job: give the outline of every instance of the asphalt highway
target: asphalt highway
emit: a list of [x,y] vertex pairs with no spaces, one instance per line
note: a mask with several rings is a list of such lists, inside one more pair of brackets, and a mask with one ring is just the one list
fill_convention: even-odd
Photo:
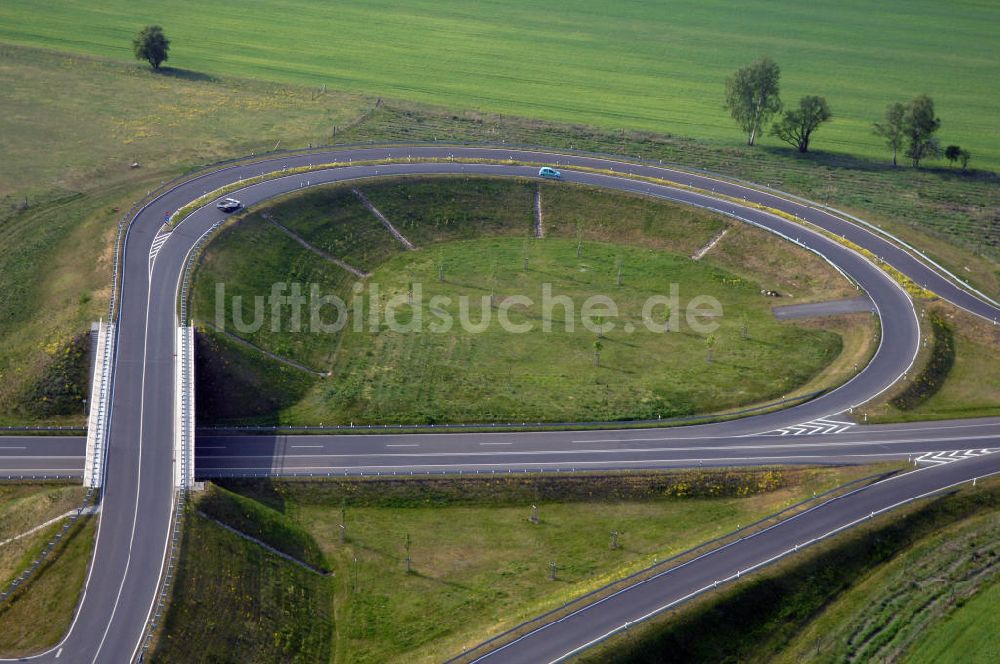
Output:
[[[95,555],[77,615],[68,635],[57,647],[34,658],[41,661],[125,662],[134,658],[157,593],[169,533],[174,496],[172,462],[173,433],[174,343],[179,283],[185,261],[195,242],[227,217],[210,203],[181,221],[150,260],[152,244],[166,216],[205,193],[265,173],[314,164],[400,159],[402,163],[350,166],[281,177],[228,193],[251,207],[273,197],[307,187],[376,177],[441,174],[535,177],[537,166],[518,166],[513,161],[558,165],[566,181],[647,195],[719,211],[795,240],[820,254],[852,278],[873,301],[882,325],[882,342],[870,364],[845,385],[805,404],[747,419],[675,429],[668,434],[628,431],[579,434],[540,432],[524,438],[544,446],[530,452],[532,468],[544,459],[560,465],[585,461],[617,467],[650,466],[690,446],[709,447],[702,439],[747,441],[744,437],[841,414],[883,392],[911,367],[919,344],[919,326],[911,301],[903,289],[872,262],[842,244],[783,217],[729,200],[742,199],[792,214],[868,250],[937,295],[991,321],[1000,317],[999,309],[870,230],[812,206],[706,176],[604,159],[515,149],[427,146],[419,147],[369,148],[290,155],[227,167],[190,178],[159,194],[133,217],[125,240],[121,302],[118,313],[109,448]],[[404,458],[414,467],[466,465],[513,469],[517,465],[500,450],[489,450],[489,456],[471,456],[485,446],[506,447],[518,434],[486,434],[447,439],[464,442],[473,450],[445,450],[441,456],[373,454],[378,438],[323,441],[318,453],[302,459],[304,465],[346,466],[349,462],[361,469],[388,465],[405,470]],[[956,475],[953,466],[976,471],[992,466],[992,454],[922,471],[895,485],[900,493],[876,493],[872,505],[908,492],[913,496]],[[247,458],[267,459],[266,442],[242,441],[241,446],[263,445],[265,452],[222,461],[211,451],[232,452],[228,444],[198,443],[198,472],[204,475],[253,464]],[[58,472],[67,464],[66,454],[22,454],[19,461],[2,449],[4,462]],[[601,621],[588,617],[575,632],[560,632],[558,651],[599,633]],[[574,168],[590,168],[653,177],[709,192],[704,193]],[[290,471],[286,441],[272,439],[269,466]],[[531,639],[503,652],[541,662]],[[748,450],[717,447],[716,463],[749,454]],[[811,519],[800,519],[783,532],[806,533]],[[802,451],[773,448],[774,456],[802,456]],[[462,163],[451,158],[509,162],[490,164]],[[413,436],[402,436],[390,445],[414,445]],[[579,446],[601,445],[602,449],[577,455]],[[18,448],[17,438],[5,438],[1,447]],[[671,442],[638,440],[643,436],[669,438]],[[964,447],[988,447],[986,437]],[[545,642],[555,642],[556,632],[549,631]],[[352,455],[366,446],[369,455]],[[417,159],[449,160],[425,164]],[[858,453],[876,448],[856,446]],[[587,615],[604,615],[597,608]]]
[[[939,452],[968,452],[977,456],[984,450],[1000,450],[1000,418],[843,427],[840,433],[797,435],[772,433],[737,436],[703,436],[690,428],[472,434],[452,433],[344,435],[199,435],[196,448],[196,472],[199,479],[257,476],[383,475],[421,473],[569,472],[573,471],[706,466],[866,463],[905,459],[917,465],[936,465],[930,455]],[[0,447],[0,477],[82,477],[85,439],[77,437],[4,438]]]

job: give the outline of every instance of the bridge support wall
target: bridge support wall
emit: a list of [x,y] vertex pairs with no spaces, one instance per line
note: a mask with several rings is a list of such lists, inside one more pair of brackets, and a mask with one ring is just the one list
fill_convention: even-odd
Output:
[[104,461],[107,444],[108,422],[110,411],[112,362],[114,346],[114,325],[102,322],[97,323],[97,338],[89,405],[86,453],[84,471],[84,485],[94,489],[103,485]]

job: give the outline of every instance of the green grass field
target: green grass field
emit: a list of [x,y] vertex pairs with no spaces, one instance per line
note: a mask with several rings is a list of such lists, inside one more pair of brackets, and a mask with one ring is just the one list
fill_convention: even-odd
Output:
[[[245,358],[254,351],[242,347],[230,360],[204,359],[199,388],[222,412],[199,411],[212,420],[253,419],[258,393],[289,394],[278,409],[258,414],[289,423],[351,422],[366,423],[643,419],[705,413],[778,398],[801,389],[840,356],[844,346],[836,320],[800,325],[776,322],[761,288],[780,290],[783,303],[852,295],[853,289],[817,258],[778,243],[760,244],[759,234],[710,215],[659,202],[572,187],[546,186],[542,192],[546,238],[531,237],[534,183],[478,179],[434,178],[377,183],[364,187],[369,197],[419,249],[407,253],[346,188],[329,188],[285,199],[234,225],[208,247],[195,276],[195,319],[212,324],[205,348],[234,342],[216,333],[219,327],[277,356],[291,359],[330,378],[308,377],[314,385],[303,395],[301,382],[288,383],[289,367],[266,361],[254,373]],[[307,307],[297,332],[287,310],[278,319],[262,306],[259,329],[239,329],[232,297],[244,298],[239,322],[253,321],[253,298],[268,295],[274,282],[299,283],[307,295],[312,283],[350,304],[357,276],[304,248],[272,222],[280,223],[316,248],[369,272],[364,292],[378,292],[382,308],[394,297],[402,324],[423,304],[420,331],[392,331],[384,318],[376,331],[352,312],[344,330],[324,333],[311,328]],[[641,312],[646,298],[669,293],[671,283],[678,285],[678,331],[664,334],[647,330]],[[618,308],[595,367],[595,334],[581,323],[583,301],[597,293],[612,299]],[[684,321],[686,305],[700,294],[716,298],[724,309],[709,362],[708,334]],[[571,329],[565,325],[566,309],[554,307],[548,333],[542,306],[546,284],[553,296],[570,297],[574,310]],[[532,328],[526,333],[512,333],[499,324],[499,310],[505,299],[526,296],[534,303],[507,309],[510,324]],[[728,234],[699,262],[688,258],[725,228]],[[488,314],[486,329],[469,332],[462,324],[461,298],[469,300],[466,319],[475,326]],[[226,286],[223,316],[217,313],[218,283]],[[839,370],[813,388],[828,387],[846,376]],[[454,323],[447,334],[433,332],[445,315]],[[870,344],[869,339],[857,338],[845,354]],[[234,412],[248,394],[242,418]],[[848,324],[870,330],[870,320]],[[411,287],[415,289],[413,308],[406,300]],[[433,305],[434,298],[450,298],[450,303]]]
[[[205,499],[214,505],[206,511],[286,552],[317,561],[316,547],[335,574],[324,578],[284,561],[198,517],[188,522],[180,571],[156,661],[181,661],[195,647],[206,659],[231,657],[240,661],[439,662],[494,633],[614,579],[776,511],[813,494],[876,472],[870,467],[808,469],[758,469],[486,479],[442,478],[322,481],[231,481],[224,484],[238,495],[211,486]],[[291,650],[279,655],[272,635],[282,635],[282,643],[302,644],[299,660]],[[405,572],[405,535],[410,534],[411,573]],[[610,532],[619,530],[619,549],[610,549]],[[342,507],[345,511],[346,541],[339,537]],[[539,524],[530,522],[531,504],[538,505]],[[557,562],[557,580],[549,580],[549,562]]]
[[893,0],[876,6],[858,1],[825,6],[785,0],[744,2],[734,9],[728,2],[619,3],[585,0],[569,7],[528,1],[488,2],[382,0],[368,3],[279,0],[164,3],[114,0],[95,6],[84,3],[9,0],[0,7],[0,40],[128,59],[132,35],[146,23],[162,24],[173,43],[170,65],[191,70],[354,91],[444,105],[599,126],[651,130],[736,143],[741,139],[722,108],[723,81],[735,68],[767,53],[783,66],[783,98],[792,103],[804,94],[823,94],[830,100],[836,120],[817,134],[816,148],[873,155],[883,153],[869,129],[888,103],[926,92],[936,98],[944,123],[942,138],[970,148],[979,166],[1000,167],[1000,139],[990,129],[1000,93],[995,74],[1000,8],[988,3]]
[[1000,647],[995,636],[1000,626],[1000,585],[995,578],[991,586],[979,591],[946,619],[928,631],[916,643],[906,661],[911,664],[932,664],[945,661],[956,653],[961,653],[962,661],[968,664],[986,664],[1000,660]]

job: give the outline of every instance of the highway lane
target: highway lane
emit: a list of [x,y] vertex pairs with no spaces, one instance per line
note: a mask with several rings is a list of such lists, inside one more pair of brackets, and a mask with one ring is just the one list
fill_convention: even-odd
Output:
[[[253,435],[200,433],[196,448],[196,472],[198,479],[238,476],[350,473],[473,472],[608,469],[627,467],[677,467],[787,463],[861,463],[893,459],[911,459],[930,452],[1000,448],[1000,417],[923,423],[854,426],[835,434],[797,435],[758,434],[738,437],[693,435],[691,428],[576,431],[510,432],[489,434],[449,433],[339,435]],[[58,470],[54,475],[79,477],[82,473],[85,439],[78,437],[0,437],[0,478],[29,471]]]
[[37,478],[82,479],[84,466],[86,438],[77,436],[0,436],[0,479],[33,479]]
[[[883,342],[869,366],[846,385],[801,406],[740,421],[698,426],[704,435],[731,436],[764,431],[846,411],[883,391],[910,367],[919,342],[918,324],[907,295],[882,270],[841,244],[779,216],[700,193],[611,175],[570,170],[572,166],[624,171],[661,178],[774,207],[797,215],[867,248],[941,296],[977,314],[995,320],[1000,311],[862,227],[812,207],[709,177],[589,157],[567,156],[530,150],[426,146],[407,148],[375,148],[281,156],[261,162],[240,164],[191,178],[168,189],[143,208],[132,220],[125,241],[121,303],[119,310],[110,436],[105,485],[95,559],[77,618],[63,643],[39,659],[53,659],[65,649],[77,661],[127,661],[133,654],[155,596],[170,523],[172,496],[173,336],[177,323],[175,309],[178,281],[187,254],[197,240],[225,217],[210,204],[194,212],[171,233],[150,268],[148,253],[164,216],[210,190],[267,172],[333,161],[362,161],[390,158],[442,159],[447,157],[558,163],[568,181],[639,193],[717,210],[793,238],[825,255],[859,283],[875,302],[882,322]],[[280,194],[308,186],[391,175],[455,174],[534,177],[534,167],[443,162],[355,166],[284,177],[242,188],[233,194],[251,206]]]
[[200,435],[196,451],[196,475],[202,479],[239,476],[298,476],[399,474],[452,472],[475,473],[602,470],[632,468],[659,468],[799,463],[869,463],[887,460],[915,460],[921,455],[939,451],[1000,449],[1000,419],[990,418],[981,420],[897,425],[858,426],[840,434],[802,435],[705,436],[693,435],[690,427],[662,430],[569,431],[480,434],[403,434],[282,436]]

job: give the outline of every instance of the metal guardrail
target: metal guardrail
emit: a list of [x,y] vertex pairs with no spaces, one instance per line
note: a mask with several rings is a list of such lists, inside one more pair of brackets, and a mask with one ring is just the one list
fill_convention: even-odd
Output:
[[182,492],[190,490],[194,474],[193,453],[195,440],[194,439],[195,406],[194,393],[194,330],[190,327],[182,327],[177,330],[178,340],[175,396],[177,409],[175,425],[175,437],[176,443],[175,448],[177,471],[175,486]]
[[65,426],[0,426],[0,432],[21,432],[28,433],[61,432],[74,432],[81,433],[86,432],[86,427],[73,426],[67,425]]

